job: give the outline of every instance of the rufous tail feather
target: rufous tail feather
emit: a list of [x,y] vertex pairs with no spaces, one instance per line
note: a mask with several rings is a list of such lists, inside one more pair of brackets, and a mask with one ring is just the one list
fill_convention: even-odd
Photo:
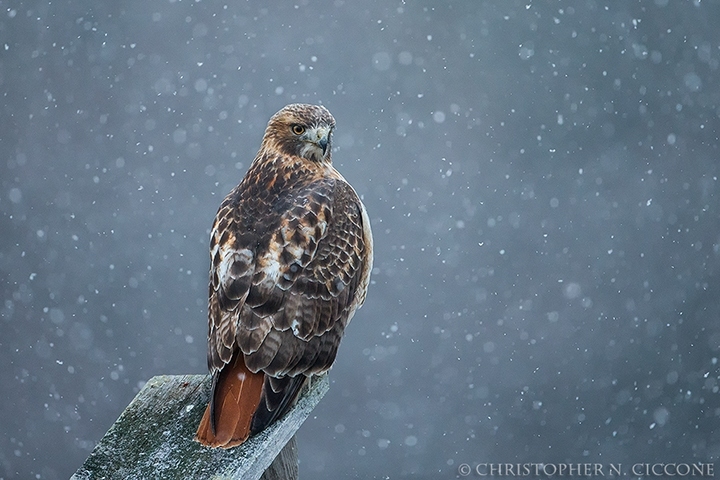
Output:
[[243,354],[239,351],[230,363],[225,366],[219,373],[214,385],[210,400],[198,428],[195,438],[201,444],[212,447],[230,448],[241,444],[251,435],[251,422],[260,402],[265,375],[261,372],[252,374],[246,367]]

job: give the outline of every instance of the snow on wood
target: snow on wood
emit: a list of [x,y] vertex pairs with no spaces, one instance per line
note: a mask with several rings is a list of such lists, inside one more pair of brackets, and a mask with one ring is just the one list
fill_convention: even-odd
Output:
[[210,377],[203,375],[154,376],[141,390],[102,439],[82,466],[70,480],[177,478],[267,480],[297,478],[297,450],[294,434],[329,389],[328,376],[314,377],[310,386],[304,389],[296,405],[282,418],[238,447],[227,450],[207,448],[194,441],[194,434],[209,399]]

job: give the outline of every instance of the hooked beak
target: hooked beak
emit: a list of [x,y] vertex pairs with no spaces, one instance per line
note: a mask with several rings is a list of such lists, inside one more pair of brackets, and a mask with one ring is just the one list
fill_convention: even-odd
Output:
[[317,131],[317,143],[322,150],[324,156],[325,155],[328,147],[329,141],[329,129],[319,128]]

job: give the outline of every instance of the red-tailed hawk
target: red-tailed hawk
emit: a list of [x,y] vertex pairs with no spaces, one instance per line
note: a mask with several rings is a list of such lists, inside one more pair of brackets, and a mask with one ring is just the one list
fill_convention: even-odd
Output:
[[331,136],[336,122],[326,107],[294,103],[285,107],[270,119],[259,151],[243,180],[222,202],[213,225],[210,242],[208,365],[213,378],[211,398],[197,431],[196,439],[205,446],[229,448],[238,445],[282,416],[293,404],[307,377],[325,372],[331,367],[346,326],[365,299],[373,258],[370,224],[365,208],[354,190],[331,164]]

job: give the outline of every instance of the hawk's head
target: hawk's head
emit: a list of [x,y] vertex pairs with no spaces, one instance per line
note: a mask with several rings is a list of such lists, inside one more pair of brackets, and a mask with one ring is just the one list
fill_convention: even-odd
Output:
[[331,162],[331,136],[336,122],[331,114],[325,107],[308,104],[292,104],[283,108],[270,119],[263,140],[263,145],[277,150],[288,155],[298,156],[316,162]]

